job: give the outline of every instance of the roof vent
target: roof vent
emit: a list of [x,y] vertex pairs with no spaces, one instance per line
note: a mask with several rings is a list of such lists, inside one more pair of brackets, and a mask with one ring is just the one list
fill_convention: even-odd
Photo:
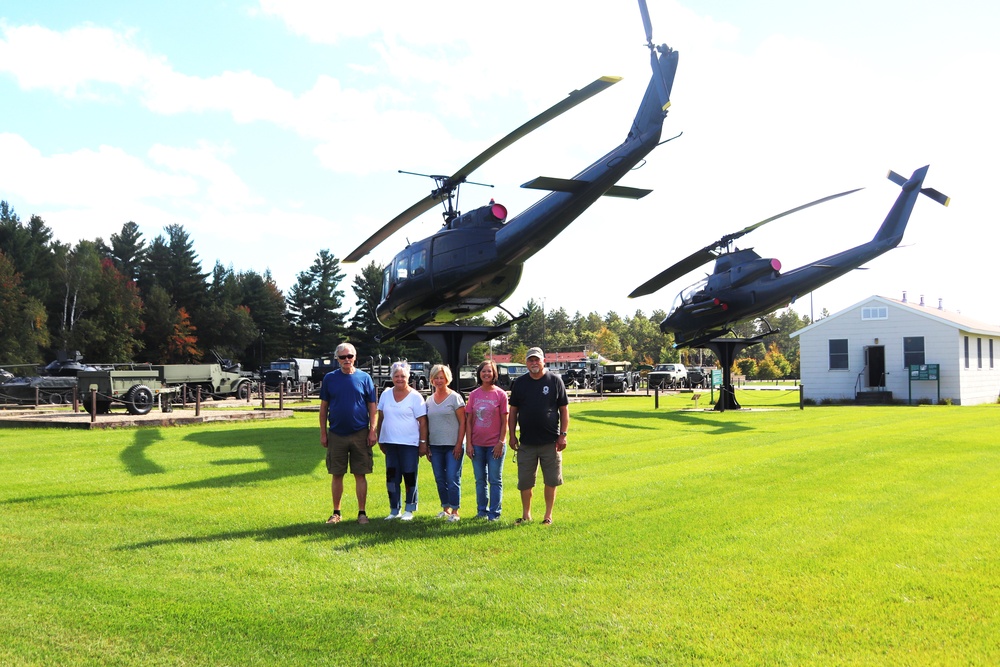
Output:
[[939,310],[943,310],[943,300],[944,299],[940,298],[938,300],[938,308]]
[[925,306],[924,297],[924,295],[920,295],[920,300],[919,304],[921,307]]
[[902,294],[902,303],[907,303],[907,294],[905,290],[904,290]]

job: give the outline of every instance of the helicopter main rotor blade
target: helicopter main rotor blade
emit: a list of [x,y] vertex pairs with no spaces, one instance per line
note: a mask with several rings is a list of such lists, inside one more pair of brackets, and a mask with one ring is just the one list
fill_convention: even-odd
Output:
[[634,290],[628,296],[634,298],[647,295],[657,291],[697,268],[717,258],[717,254],[712,251],[713,245],[693,253],[665,270]]
[[723,236],[719,241],[699,250],[667,269],[637,288],[628,297],[633,298],[646,295],[654,292],[702,265],[718,257],[717,251],[725,248],[734,240],[767,223],[806,208],[859,191],[864,188],[858,188],[825,197],[791,209],[751,225],[737,232]]
[[856,192],[865,188],[858,188],[827,196],[783,212],[749,226],[737,232],[725,236],[718,242],[717,246],[723,246],[740,237],[768,223],[780,218],[816,205],[822,203]]
[[377,231],[342,261],[346,263],[353,263],[358,261],[366,255],[373,249],[409,222],[432,208],[444,198],[436,192],[429,195],[407,209]]
[[567,97],[522,125],[492,145],[448,178],[441,181],[440,186],[429,195],[404,211],[381,228],[343,260],[346,263],[357,262],[383,241],[411,221],[432,208],[435,204],[447,200],[456,187],[465,181],[470,174],[504,149],[531,132],[558,116],[621,80],[621,77],[603,76],[581,89],[572,91]]
[[646,0],[639,0],[639,5],[645,31],[646,40],[648,45],[652,46],[652,29],[651,22]]
[[445,185],[447,189],[464,181],[470,174],[504,149],[551,120],[620,81],[622,77],[605,76],[598,79],[581,89],[572,91],[566,98],[525,123],[495,143],[451,176]]

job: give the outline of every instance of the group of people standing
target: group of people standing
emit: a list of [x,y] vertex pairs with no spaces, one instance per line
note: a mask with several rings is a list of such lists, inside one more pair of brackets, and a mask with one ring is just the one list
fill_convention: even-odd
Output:
[[349,470],[354,477],[358,506],[358,523],[367,524],[367,475],[374,471],[373,449],[377,444],[385,459],[386,483],[390,510],[385,520],[411,521],[418,506],[417,480],[420,459],[425,456],[431,463],[441,507],[437,517],[454,523],[460,519],[462,469],[464,457],[471,458],[476,480],[477,518],[498,522],[502,514],[503,470],[507,447],[518,452],[518,485],[522,502],[522,515],[515,524],[531,521],[531,504],[537,471],[541,466],[545,491],[544,524],[551,524],[557,486],[562,484],[561,453],[565,449],[569,419],[567,394],[560,376],[546,371],[542,349],[532,347],[527,354],[528,373],[514,381],[509,400],[506,391],[496,386],[497,368],[492,360],[485,360],[476,368],[477,386],[466,401],[450,387],[453,377],[450,367],[436,364],[431,370],[432,393],[425,399],[409,385],[410,368],[406,362],[395,362],[390,369],[393,387],[378,395],[371,376],[355,367],[356,351],[352,344],[342,343],[335,352],[340,368],[325,375],[321,388],[320,431],[331,481],[333,513],[326,523],[340,523],[345,477]]

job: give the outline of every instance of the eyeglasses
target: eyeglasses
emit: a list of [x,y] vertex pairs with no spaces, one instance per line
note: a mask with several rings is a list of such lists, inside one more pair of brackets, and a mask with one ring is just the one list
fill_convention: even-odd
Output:
[[347,355],[340,355],[339,354],[338,359],[343,360],[354,359],[356,355],[350,354]]

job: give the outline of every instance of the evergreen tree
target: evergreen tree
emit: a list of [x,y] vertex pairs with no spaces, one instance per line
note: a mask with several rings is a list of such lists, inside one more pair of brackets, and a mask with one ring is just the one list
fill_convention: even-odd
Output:
[[[386,354],[386,352],[376,339],[384,330],[376,316],[376,309],[381,297],[383,267],[372,261],[355,276],[352,286],[356,299],[354,312],[351,319],[348,334],[350,340],[361,354],[370,355]],[[332,348],[323,352],[332,352]]]
[[309,270],[299,274],[296,285],[291,290],[287,301],[293,329],[293,343],[299,356],[310,357],[332,350],[346,338],[347,331],[345,323],[346,311],[341,311],[344,291],[337,289],[345,274],[340,270],[339,261],[326,249],[320,251]]
[[292,356],[288,320],[286,316],[286,298],[277,287],[270,273],[266,272],[262,275],[252,271],[237,274],[237,282],[240,287],[241,295],[240,304],[248,308],[255,328],[255,337],[243,351],[242,359],[247,367],[259,367],[276,358]]
[[166,363],[169,358],[169,342],[174,333],[175,326],[179,320],[177,309],[173,305],[169,295],[164,288],[158,285],[154,285],[144,299],[145,309],[144,313],[145,325],[141,338],[144,351],[145,360],[151,363]]
[[147,252],[146,244],[136,222],[129,221],[123,225],[120,233],[112,234],[110,238],[111,246],[103,248],[105,255],[113,261],[114,265],[123,276],[129,280],[138,281],[140,270]]
[[543,347],[545,330],[542,306],[532,298],[522,309],[512,332],[510,344],[515,347],[522,344],[527,348],[535,346]]
[[241,304],[241,288],[232,268],[227,269],[217,262],[213,270],[213,278],[208,290],[206,303],[200,314],[200,319],[205,324],[200,330],[199,342],[202,350],[212,350],[224,358],[238,360],[243,351],[258,338],[258,329],[251,315],[249,307]]
[[0,201],[0,251],[5,254],[20,277],[21,286],[27,296],[35,299],[47,305],[52,285],[53,251],[51,246],[52,232],[38,215],[33,215],[27,225],[23,224],[12,207],[5,201]]

